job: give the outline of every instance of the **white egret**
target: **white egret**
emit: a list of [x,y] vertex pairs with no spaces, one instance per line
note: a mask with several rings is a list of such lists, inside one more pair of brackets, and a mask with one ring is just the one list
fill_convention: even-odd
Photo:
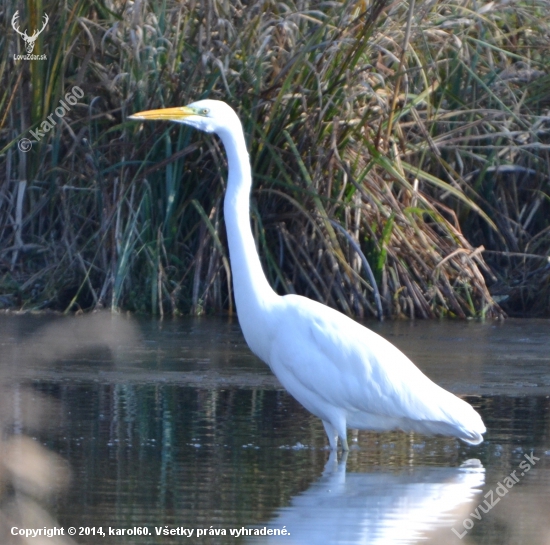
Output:
[[270,286],[263,271],[252,233],[249,214],[249,203],[252,179],[250,162],[241,123],[235,111],[223,101],[201,100],[188,106],[146,111],[131,115],[130,120],[166,120],[186,124],[208,133],[216,133],[224,145],[228,160],[228,181],[224,204],[224,213],[238,318],[246,341],[251,350],[269,366],[284,387],[307,409],[322,420],[332,450],[337,449],[339,436],[343,450],[348,451],[346,429],[350,428],[380,431],[398,429],[423,433],[455,436],[470,444],[479,444],[486,429],[480,416],[469,404],[432,382],[399,350],[386,340],[343,314],[320,303],[298,295],[279,296]]

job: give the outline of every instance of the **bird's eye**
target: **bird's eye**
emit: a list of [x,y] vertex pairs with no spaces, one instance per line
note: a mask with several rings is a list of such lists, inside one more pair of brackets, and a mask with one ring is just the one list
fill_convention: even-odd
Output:
[[209,113],[209,109],[207,108],[203,108],[201,111],[202,115],[208,115]]

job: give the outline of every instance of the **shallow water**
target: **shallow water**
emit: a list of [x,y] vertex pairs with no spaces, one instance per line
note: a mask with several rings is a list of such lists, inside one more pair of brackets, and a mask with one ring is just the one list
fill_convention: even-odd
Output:
[[[433,380],[465,398],[481,412],[488,429],[484,444],[472,448],[450,438],[406,434],[361,432],[346,460],[330,455],[322,424],[282,390],[266,366],[248,352],[237,323],[219,318],[132,321],[99,315],[74,318],[34,316],[0,316],[0,414],[5,446],[16,436],[29,436],[45,448],[25,458],[19,454],[0,471],[1,515],[9,514],[10,528],[76,527],[75,543],[315,543],[324,544],[387,543],[550,544],[550,322],[541,320],[509,320],[503,323],[448,322],[374,323],[367,324],[407,353]],[[151,535],[108,535],[110,530],[145,529]],[[157,535],[157,530],[178,532],[193,530],[193,536]],[[38,503],[42,518],[29,508]],[[68,485],[62,486],[67,471],[72,475]],[[86,535],[101,528],[105,536]],[[252,535],[271,531],[285,535]],[[44,482],[44,474],[57,476]]]

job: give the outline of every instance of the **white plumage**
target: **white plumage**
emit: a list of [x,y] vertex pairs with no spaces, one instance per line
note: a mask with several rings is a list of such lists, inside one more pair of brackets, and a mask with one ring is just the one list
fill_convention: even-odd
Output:
[[147,111],[132,115],[132,119],[164,119],[187,124],[206,132],[214,132],[222,139],[228,158],[228,182],[224,205],[224,211],[237,312],[242,331],[251,350],[269,366],[285,388],[307,409],[322,420],[332,449],[336,449],[339,436],[344,450],[348,450],[346,431],[347,427],[380,431],[398,429],[423,433],[455,436],[470,444],[479,444],[486,429],[479,414],[467,403],[433,383],[399,350],[383,338],[339,312],[307,298],[295,295],[278,296],[270,287],[261,266],[250,227],[249,202],[252,178],[249,159],[241,123],[233,109],[222,101],[202,100],[185,107]]

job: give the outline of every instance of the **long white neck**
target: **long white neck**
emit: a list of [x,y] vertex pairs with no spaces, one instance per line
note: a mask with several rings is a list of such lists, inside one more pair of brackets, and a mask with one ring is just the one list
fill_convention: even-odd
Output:
[[226,151],[228,159],[228,182],[224,204],[224,213],[229,250],[236,306],[239,320],[246,340],[252,350],[265,360],[262,348],[265,344],[265,337],[270,335],[269,309],[273,308],[279,298],[269,284],[262,268],[252,233],[250,219],[250,195],[252,180],[250,162],[241,125],[237,123],[226,131],[218,132]]

